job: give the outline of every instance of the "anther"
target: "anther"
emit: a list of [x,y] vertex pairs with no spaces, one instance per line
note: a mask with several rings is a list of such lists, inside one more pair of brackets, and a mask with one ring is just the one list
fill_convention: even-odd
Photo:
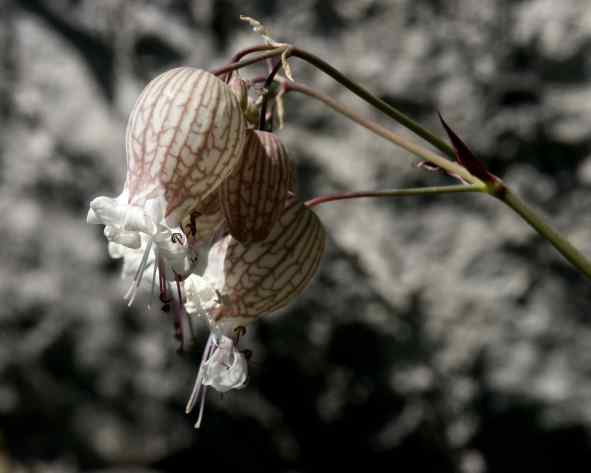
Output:
[[197,233],[196,220],[198,218],[202,215],[200,211],[194,210],[190,215],[190,222],[186,225],[188,229],[187,233],[194,237]]
[[246,333],[246,328],[243,326],[239,326],[235,328],[234,329],[235,336],[234,345],[237,345],[241,337],[245,335]]
[[183,244],[184,242],[184,237],[181,232],[176,232],[171,235],[171,239],[172,243]]

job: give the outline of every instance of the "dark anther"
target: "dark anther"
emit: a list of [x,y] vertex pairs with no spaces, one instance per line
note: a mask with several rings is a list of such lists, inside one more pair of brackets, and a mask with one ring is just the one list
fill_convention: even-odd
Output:
[[253,353],[252,350],[248,349],[246,349],[241,352],[244,356],[247,361],[249,361],[252,357]]
[[166,313],[168,313],[169,312],[171,308],[170,303],[164,303],[161,308],[162,311]]
[[192,236],[195,236],[197,232],[196,223],[196,219],[200,217],[201,213],[200,212],[195,210],[195,211],[191,212],[190,217],[190,222],[186,225],[188,229],[186,232]]
[[171,241],[174,243],[181,244],[183,244],[184,238],[182,234],[183,233],[176,232],[178,233],[173,233],[171,237]]
[[237,345],[241,337],[245,335],[246,331],[246,328],[243,326],[239,326],[234,329],[235,337],[234,344]]

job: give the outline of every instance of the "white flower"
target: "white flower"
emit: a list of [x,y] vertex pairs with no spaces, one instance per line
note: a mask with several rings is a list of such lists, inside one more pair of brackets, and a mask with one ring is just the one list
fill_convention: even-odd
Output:
[[169,280],[184,279],[193,269],[195,259],[180,228],[169,226],[164,215],[162,198],[146,199],[142,207],[128,204],[128,194],[125,189],[122,194],[116,198],[102,196],[92,199],[87,217],[87,223],[105,225],[104,233],[109,243],[109,254],[114,258],[124,258],[124,275],[135,271],[134,281],[126,297],[131,305],[146,269],[151,265],[157,264],[162,278]]
[[243,353],[239,351],[231,337],[238,336],[240,329],[251,320],[240,317],[217,318],[217,315],[225,312],[231,307],[232,303],[223,293],[224,289],[224,261],[230,237],[225,237],[215,243],[211,248],[207,256],[207,266],[203,276],[192,274],[184,281],[185,301],[185,311],[191,316],[205,317],[209,324],[211,332],[207,342],[192,393],[186,407],[187,414],[200,402],[199,414],[194,428],[199,428],[202,420],[207,386],[210,386],[220,392],[243,388],[246,384],[248,372],[247,361]]
[[233,342],[229,337],[222,335],[214,336],[214,342],[215,346],[210,357],[204,362],[203,367],[204,371],[202,384],[205,386],[211,386],[219,392],[226,392],[233,389],[240,389],[245,386],[247,379],[247,362],[244,354],[237,350]]
[[188,313],[203,316],[226,335],[231,335],[239,327],[244,326],[262,315],[271,313],[287,305],[307,286],[317,270],[325,245],[326,236],[323,226],[315,214],[303,204],[292,198],[286,206],[265,240],[241,243],[231,235],[227,235],[216,241],[208,253],[206,269],[203,276],[191,275],[184,281],[185,297],[185,306]]
[[186,407],[186,413],[190,413],[198,401],[201,394],[199,412],[195,428],[199,428],[202,420],[207,387],[210,386],[222,393],[234,389],[241,389],[246,385],[248,374],[247,361],[245,355],[237,349],[232,339],[214,330],[210,335],[207,342],[192,393]]
[[233,241],[231,236],[226,236],[211,246],[207,255],[206,268],[202,276],[191,274],[184,280],[185,302],[184,306],[187,314],[204,318],[209,322],[210,328],[227,336],[233,336],[237,329],[245,326],[255,318],[240,316],[238,307],[226,286],[224,267],[228,245]]
[[[118,198],[97,197],[90,204],[87,223],[105,224],[105,236],[110,243],[110,254],[124,259],[127,271],[137,262],[134,283],[127,296],[132,303],[147,266],[154,265],[153,281],[158,270],[162,299],[168,300],[168,281],[175,281],[178,285],[194,268],[195,259],[191,249],[200,246],[197,236],[202,237],[204,232],[192,232],[190,243],[179,225],[188,217],[193,228],[192,214],[213,197],[214,203],[217,189],[241,159],[245,138],[245,120],[237,98],[227,84],[208,72],[190,67],[180,67],[161,74],[148,84],[134,105],[129,118],[125,137],[127,169],[124,190]],[[209,227],[214,231],[219,220],[207,214]]]

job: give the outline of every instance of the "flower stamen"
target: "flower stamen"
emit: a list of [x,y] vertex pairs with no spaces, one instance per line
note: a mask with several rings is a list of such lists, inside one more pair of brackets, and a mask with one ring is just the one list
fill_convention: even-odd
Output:
[[176,274],[175,281],[177,289],[178,301],[178,305],[175,306],[175,316],[174,320],[175,338],[181,343],[177,351],[182,352],[184,349],[184,335],[182,323],[182,316],[185,311],[184,307],[181,286],[182,279]]
[[[204,408],[206,391],[207,391],[207,386],[203,384],[204,370],[204,365],[209,358],[215,344],[215,337],[213,333],[210,333],[202,357],[200,365],[193,389],[185,409],[185,413],[188,414],[192,411],[199,399],[199,395],[202,391],[198,416],[197,420],[195,424],[195,428],[199,428],[203,417]],[[201,389],[203,385],[203,390]]]
[[158,262],[157,245],[154,249],[155,257],[155,259],[153,267],[153,272],[151,286],[150,297],[149,302],[147,306],[148,311],[150,310],[154,299],[155,287],[155,283],[158,266],[156,263],[157,260]]
[[171,239],[172,243],[176,243],[182,245],[183,245],[184,241],[184,237],[183,237],[182,233],[178,232],[171,234]]
[[137,294],[144,272],[147,267],[147,263],[152,247],[153,239],[148,239],[140,264],[139,264],[135,275],[131,285],[124,297],[124,301],[129,299],[128,305],[130,308],[133,303]]

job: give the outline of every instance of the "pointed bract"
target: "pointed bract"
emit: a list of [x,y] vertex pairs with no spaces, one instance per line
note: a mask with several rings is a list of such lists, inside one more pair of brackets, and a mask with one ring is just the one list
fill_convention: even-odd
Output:
[[484,163],[474,155],[468,147],[447,124],[440,113],[439,114],[440,121],[449,137],[455,152],[456,157],[459,164],[468,170],[471,174],[485,182],[495,182],[498,178],[489,172]]

